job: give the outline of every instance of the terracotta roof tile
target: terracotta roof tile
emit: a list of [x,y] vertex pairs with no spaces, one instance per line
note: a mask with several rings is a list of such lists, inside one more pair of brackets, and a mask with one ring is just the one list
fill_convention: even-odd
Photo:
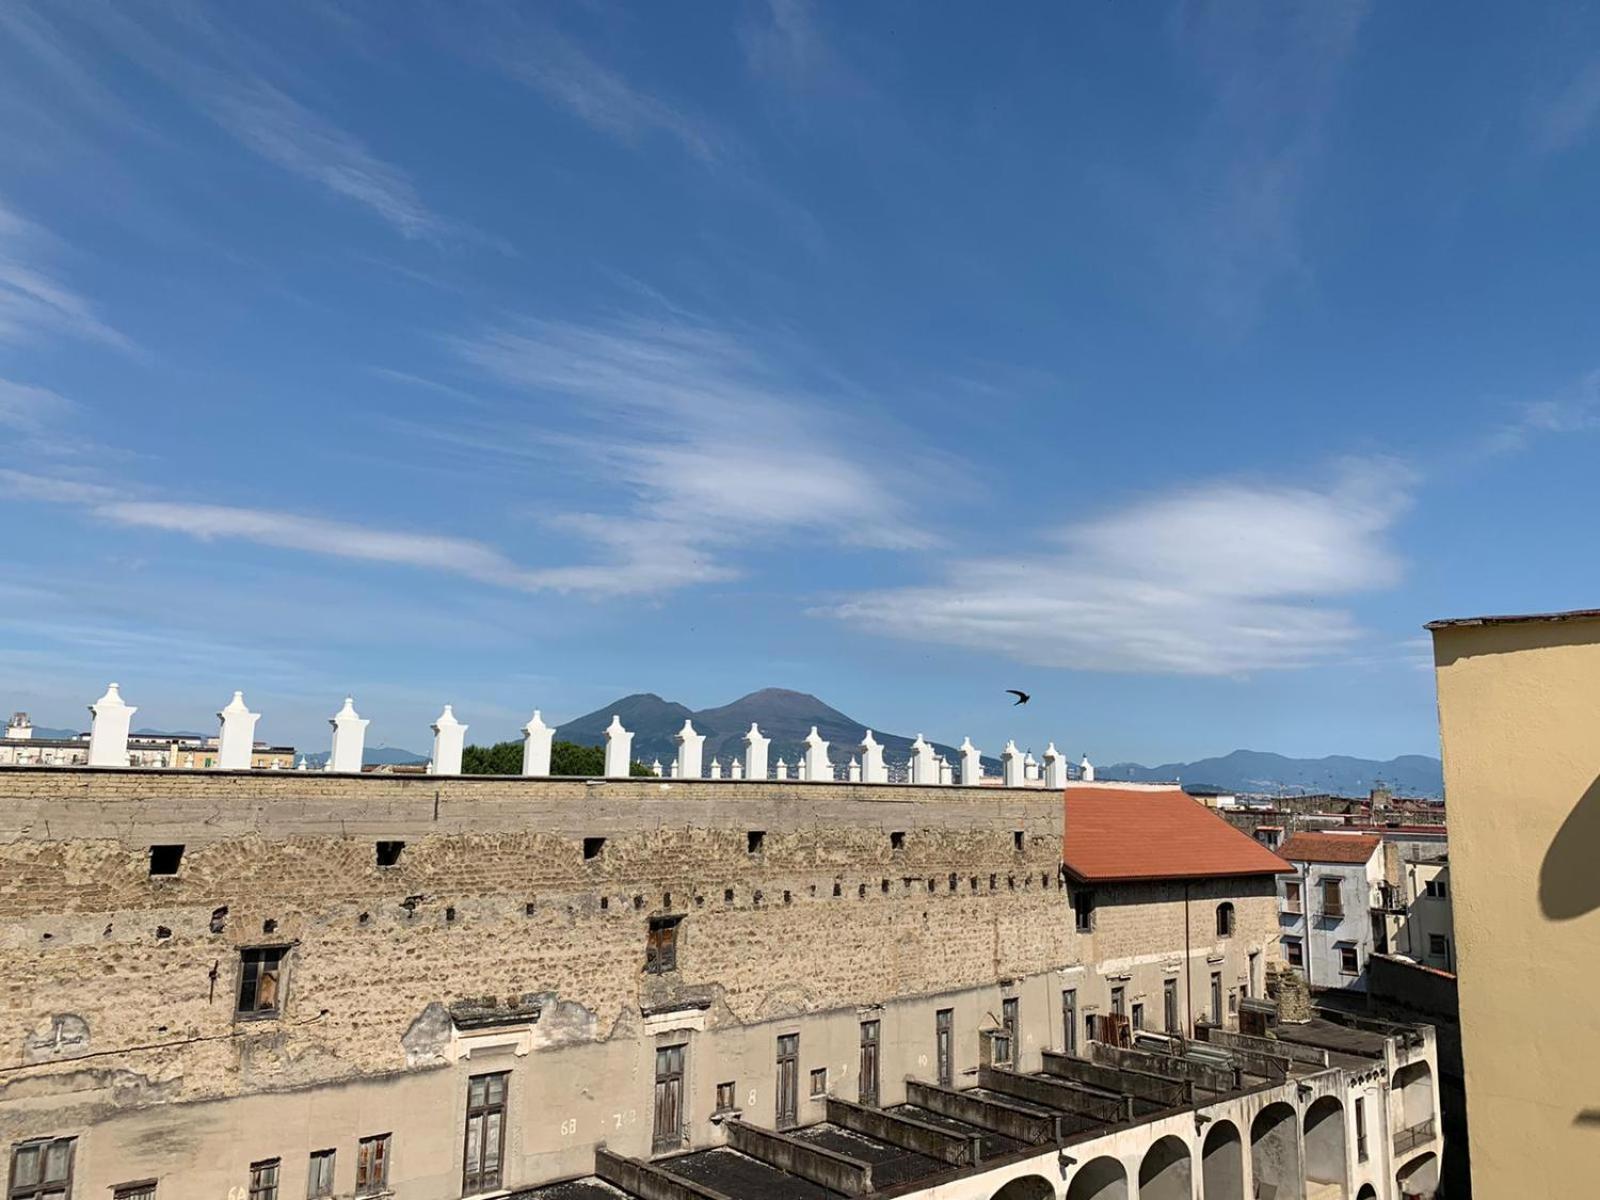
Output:
[[1227,877],[1284,873],[1293,870],[1286,861],[1177,788],[1154,789],[1074,784],[1065,788],[1065,825],[1063,862],[1069,874],[1084,882]]
[[1369,835],[1301,832],[1295,834],[1279,848],[1278,854],[1289,861],[1349,864],[1365,864],[1381,844],[1379,837]]

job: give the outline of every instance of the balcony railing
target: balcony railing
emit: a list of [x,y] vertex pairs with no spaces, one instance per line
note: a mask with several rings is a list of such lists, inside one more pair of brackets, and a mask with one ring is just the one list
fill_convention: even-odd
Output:
[[1398,1131],[1394,1135],[1394,1153],[1397,1155],[1405,1153],[1418,1146],[1433,1140],[1435,1136],[1435,1122],[1433,1117],[1409,1127]]

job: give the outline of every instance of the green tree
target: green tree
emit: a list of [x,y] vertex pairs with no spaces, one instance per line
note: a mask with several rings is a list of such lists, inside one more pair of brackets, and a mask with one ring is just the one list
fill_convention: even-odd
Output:
[[[462,768],[464,774],[519,775],[522,769],[523,747],[521,741],[505,741],[489,746],[470,745],[464,748]],[[556,740],[552,744],[551,771],[552,776],[601,777],[604,773],[604,752],[601,747],[579,745],[568,741]],[[646,766],[636,761],[630,764],[630,775],[647,777],[651,772]]]

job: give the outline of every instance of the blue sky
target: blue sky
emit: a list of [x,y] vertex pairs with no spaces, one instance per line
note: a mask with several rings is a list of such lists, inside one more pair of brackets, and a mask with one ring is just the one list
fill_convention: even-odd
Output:
[[[352,690],[377,742],[426,749],[429,723],[447,700],[478,738],[509,737],[534,706],[558,721],[643,689],[702,707],[768,684],[809,690],[880,728],[1155,762],[1247,748],[1384,756],[1437,749],[1425,619],[1596,605],[1600,443],[1600,11],[1593,5],[1216,4],[810,5],[0,6],[0,479],[8,538],[0,589],[0,705],[71,725],[113,677],[148,725],[204,727],[236,687],[264,714],[260,734],[321,749],[339,699]],[[1006,708],[1005,687],[1034,692],[1027,710]]]

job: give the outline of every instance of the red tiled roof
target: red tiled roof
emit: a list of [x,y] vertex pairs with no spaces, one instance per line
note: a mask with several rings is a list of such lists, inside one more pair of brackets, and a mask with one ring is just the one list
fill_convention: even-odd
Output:
[[1070,875],[1083,882],[1208,878],[1276,874],[1292,870],[1288,863],[1178,788],[1150,789],[1071,784],[1065,790],[1065,825],[1063,862]]
[[1315,833],[1301,832],[1295,834],[1279,848],[1278,854],[1289,861],[1349,864],[1365,864],[1381,844],[1381,838],[1374,836],[1331,833]]

